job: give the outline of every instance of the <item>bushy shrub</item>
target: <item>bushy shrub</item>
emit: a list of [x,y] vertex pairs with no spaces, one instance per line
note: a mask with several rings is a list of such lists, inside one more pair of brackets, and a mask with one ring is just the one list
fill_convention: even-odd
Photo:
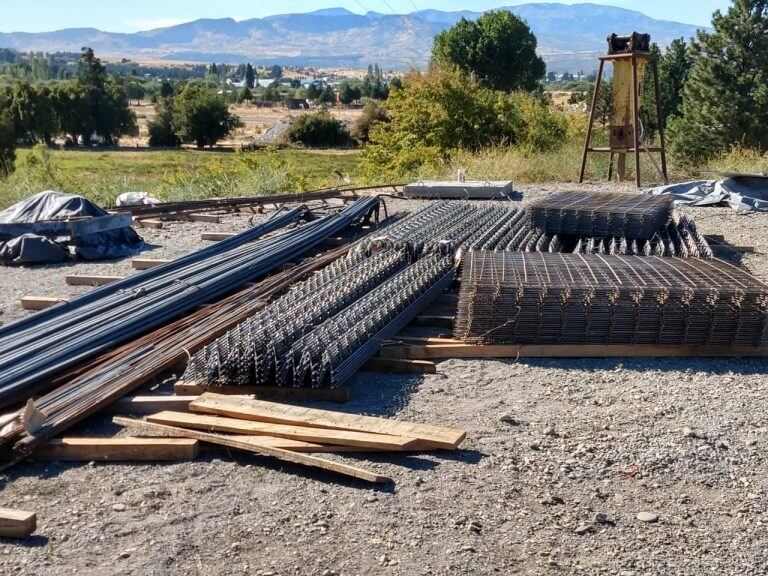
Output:
[[314,113],[300,115],[293,123],[285,134],[285,138],[289,142],[310,147],[327,148],[345,146],[350,143],[350,137],[347,130],[340,121],[333,117],[325,109]]
[[364,106],[361,114],[352,125],[350,132],[351,137],[358,141],[363,143],[368,142],[371,130],[377,123],[389,122],[389,117],[384,106],[379,101],[373,100],[369,100]]
[[16,139],[12,119],[8,112],[3,112],[0,116],[0,178],[7,177],[14,169],[16,154]]
[[387,102],[387,111],[390,122],[375,124],[369,135],[370,141],[361,154],[361,165],[368,179],[380,178],[387,173],[390,178],[412,177],[424,165],[435,165],[447,159],[457,150],[479,151],[487,147],[515,146],[528,151],[554,150],[565,142],[569,131],[567,115],[552,108],[541,98],[525,93],[507,93],[482,87],[473,76],[451,66],[433,66],[425,73],[413,71],[407,74],[401,88],[393,89]]

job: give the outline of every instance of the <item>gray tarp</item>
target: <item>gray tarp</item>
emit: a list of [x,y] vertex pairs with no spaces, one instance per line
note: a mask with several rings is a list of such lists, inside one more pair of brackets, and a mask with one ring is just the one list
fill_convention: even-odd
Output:
[[[0,237],[0,264],[25,264],[62,261],[68,257],[68,246],[73,246],[76,256],[88,260],[119,258],[136,254],[145,246],[140,236],[129,226],[83,236],[74,236],[58,246],[58,251],[52,248],[53,241],[36,225],[35,234],[27,233],[13,237]],[[109,216],[105,210],[81,196],[60,193],[53,191],[45,191],[20,202],[0,213],[0,224],[27,224],[75,218]],[[57,255],[59,260],[53,260]]]
[[697,206],[721,206],[730,207],[738,211],[768,211],[768,178],[752,177],[736,177],[723,180],[701,180],[663,186],[644,190],[645,194],[664,195],[671,195],[676,203]]

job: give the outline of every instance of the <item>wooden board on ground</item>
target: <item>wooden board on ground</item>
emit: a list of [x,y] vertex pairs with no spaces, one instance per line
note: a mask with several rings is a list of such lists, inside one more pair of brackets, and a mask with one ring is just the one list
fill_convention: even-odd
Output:
[[46,309],[59,303],[69,301],[65,298],[59,297],[47,297],[25,296],[20,301],[22,309],[36,311]]
[[131,261],[132,269],[141,270],[145,270],[159,266],[167,263],[171,261],[167,259],[156,259],[136,258]]
[[34,457],[43,460],[66,461],[186,461],[195,459],[198,453],[199,445],[198,440],[183,438],[64,438],[52,440],[43,445],[35,452]]
[[198,395],[147,395],[145,396],[134,396],[124,397],[114,402],[105,408],[106,411],[113,414],[132,415],[146,415],[168,410],[179,412],[183,412],[188,411],[189,405]]
[[147,420],[154,423],[206,431],[250,435],[262,435],[292,439],[321,444],[343,445],[394,451],[408,450],[416,441],[407,437],[342,430],[337,430],[268,423],[217,416],[165,411],[148,416]]
[[218,224],[221,220],[220,216],[212,214],[201,214],[191,213],[186,216],[189,221],[196,222],[216,223]]
[[233,233],[213,232],[206,232],[201,234],[201,239],[205,241],[221,241],[226,240],[232,238],[238,234]]
[[25,538],[31,535],[36,529],[36,514],[32,512],[2,507],[0,507],[0,537],[11,538]]
[[488,358],[599,358],[636,357],[768,357],[768,348],[678,345],[647,345],[643,344],[625,345],[471,345],[456,341],[450,342],[443,339],[428,339],[424,344],[396,344],[384,346],[380,351],[381,358],[414,359]]
[[136,219],[134,222],[135,226],[140,228],[161,229],[163,228],[163,221],[159,220],[151,219]]
[[238,437],[234,437],[163,425],[121,417],[116,417],[112,420],[117,424],[145,432],[174,437],[182,437],[196,439],[213,444],[220,445],[273,457],[281,460],[326,470],[374,483],[388,483],[393,482],[390,478],[367,470],[301,453],[275,447],[262,443],[254,442],[255,438],[248,438],[248,441],[243,441]]
[[219,394],[230,395],[254,396],[260,399],[290,399],[341,403],[349,401],[350,395],[348,388],[305,388],[283,387],[241,386],[231,386],[215,387],[198,385],[193,382],[179,382],[174,385],[174,393],[178,395],[198,395],[208,392],[214,392]]
[[418,441],[410,447],[415,450],[443,448],[456,449],[466,435],[464,431],[431,425],[399,421],[376,417],[294,406],[238,397],[230,397],[218,394],[206,393],[190,404],[191,411],[208,413],[264,422],[344,430],[351,430],[408,437]]
[[395,359],[381,358],[374,357],[368,360],[361,369],[365,371],[405,374],[435,374],[437,370],[434,362],[421,360]]
[[111,276],[89,275],[65,275],[65,281],[67,285],[76,286],[88,286],[97,287],[122,280],[126,277],[120,276]]

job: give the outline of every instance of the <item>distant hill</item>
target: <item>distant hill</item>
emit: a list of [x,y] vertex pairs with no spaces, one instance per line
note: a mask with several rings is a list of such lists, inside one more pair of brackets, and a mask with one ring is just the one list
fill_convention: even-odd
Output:
[[[404,69],[410,66],[423,66],[428,60],[434,35],[464,18],[478,18],[482,12],[425,10],[403,15],[370,12],[361,16],[342,8],[332,8],[304,14],[285,14],[239,21],[230,18],[198,20],[180,25],[128,34],[106,32],[91,28],[70,29],[40,33],[13,32],[0,34],[0,46],[25,51],[78,51],[83,46],[91,46],[98,54],[127,57],[140,57],[173,61],[210,61],[238,63],[247,60],[263,64],[289,64],[325,67],[363,67],[375,61],[385,68]],[[652,19],[639,12],[591,3],[568,5],[553,3],[530,4],[506,8],[527,20],[538,39],[540,55],[547,61],[548,69],[557,72],[596,69],[595,58],[604,52],[608,33],[649,32],[655,42],[666,46],[673,38],[693,36],[698,27],[682,23]]]

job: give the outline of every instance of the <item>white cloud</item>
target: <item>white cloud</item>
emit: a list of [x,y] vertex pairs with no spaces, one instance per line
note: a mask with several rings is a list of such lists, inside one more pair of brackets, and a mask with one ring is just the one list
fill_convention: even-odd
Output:
[[193,19],[177,18],[163,18],[147,19],[138,18],[134,19],[128,19],[124,21],[126,26],[137,31],[142,31],[173,26],[187,22]]

